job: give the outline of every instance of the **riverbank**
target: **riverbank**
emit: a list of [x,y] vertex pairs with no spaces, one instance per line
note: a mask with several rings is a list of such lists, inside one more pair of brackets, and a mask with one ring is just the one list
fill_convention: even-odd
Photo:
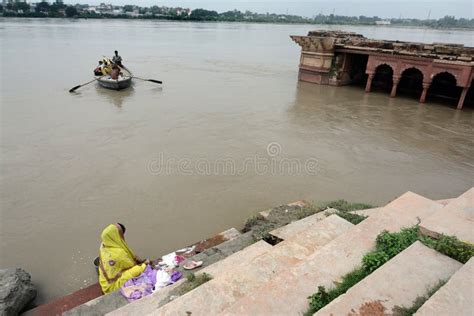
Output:
[[345,22],[333,23],[325,23],[320,21],[308,20],[297,20],[293,21],[288,19],[274,19],[270,20],[254,19],[244,19],[240,20],[224,19],[205,19],[181,18],[169,16],[152,16],[134,17],[126,15],[82,15],[66,17],[68,16],[55,16],[39,13],[24,14],[12,13],[6,13],[4,12],[2,16],[6,18],[31,18],[44,19],[42,18],[85,20],[91,19],[102,20],[139,20],[162,21],[189,22],[204,22],[227,23],[261,24],[295,25],[307,25],[331,27],[332,26],[369,26],[395,28],[414,28],[440,30],[474,30],[474,21],[472,25],[461,26],[457,25],[447,25],[432,23],[399,23],[378,25],[374,22],[368,23],[355,23],[353,24]]
[[[383,207],[367,209],[365,204],[352,204],[341,200],[316,207],[302,201],[279,206],[267,211],[260,212],[248,220],[241,236],[195,256],[204,261],[203,267],[174,284],[130,304],[117,292],[99,298],[66,312],[68,316],[91,314],[127,315],[156,313],[165,314],[181,314],[185,312],[199,314],[217,314],[228,312],[242,314],[274,314],[280,312],[290,314],[306,312],[309,316],[319,309],[336,307],[349,311],[359,307],[362,312],[366,300],[355,304],[350,298],[358,296],[358,292],[364,290],[363,282],[372,282],[370,298],[388,310],[399,310],[435,308],[451,309],[456,306],[466,312],[473,308],[468,304],[458,304],[450,303],[441,307],[432,302],[431,297],[434,292],[429,285],[441,283],[437,290],[458,270],[474,255],[473,236],[467,215],[472,207],[473,187],[459,197],[435,201],[411,192],[407,192]],[[450,285],[449,291],[460,291],[455,297],[469,296],[465,293],[466,284]],[[211,253],[220,255],[220,260],[209,262],[204,260]],[[379,281],[392,277],[392,284],[405,284],[405,286],[386,286],[386,282]],[[417,269],[417,282],[413,284],[413,269]],[[448,288],[442,288],[440,293],[447,292]],[[338,295],[342,298],[331,303]],[[417,299],[424,296],[423,303]]]
[[163,293],[159,292],[112,311],[109,315],[152,314],[200,314],[207,315],[230,314],[283,314],[287,315],[298,314],[312,315],[319,310],[316,315],[357,313],[371,315],[391,311],[396,315],[419,312],[423,315],[442,315],[452,313],[466,315],[472,312],[471,291],[474,248],[472,244],[474,238],[470,221],[474,187],[461,195],[448,200],[438,201],[431,200],[412,192],[407,192],[383,207],[367,210],[368,218],[355,225],[334,214],[322,217],[317,213],[270,232],[281,241],[273,245],[262,240],[213,265],[212,279],[185,295],[177,296],[162,302]]
[[[177,284],[168,287],[160,292],[160,304],[164,304],[174,297],[178,297],[198,286],[192,275],[199,272],[200,277],[203,272],[210,273],[216,273],[210,267],[232,255],[262,240],[272,245],[279,243],[281,239],[269,233],[289,224],[312,216],[319,213],[321,219],[335,214],[356,225],[368,216],[356,213],[359,210],[372,208],[372,206],[364,203],[349,203],[343,200],[339,200],[318,205],[314,205],[304,201],[300,201],[278,206],[268,210],[257,213],[247,220],[240,232],[232,228],[213,237],[196,243],[187,248],[193,249],[192,253],[180,254],[186,256],[189,260],[202,261],[203,265],[191,272],[184,270],[181,265],[178,270],[184,274],[185,278]],[[70,310],[67,315],[98,314],[104,314],[126,305],[128,301],[118,292],[105,296],[101,295],[99,285],[93,285],[28,311],[26,315],[40,315],[61,314]],[[199,277],[198,280],[202,282],[211,280],[209,279],[201,280]]]

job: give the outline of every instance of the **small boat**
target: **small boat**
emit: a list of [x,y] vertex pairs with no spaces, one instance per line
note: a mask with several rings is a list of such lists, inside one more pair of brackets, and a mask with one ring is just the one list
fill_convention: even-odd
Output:
[[127,68],[123,67],[121,67],[121,71],[122,75],[119,76],[119,79],[112,79],[110,75],[106,75],[106,76],[101,78],[101,76],[96,76],[96,78],[100,85],[104,88],[115,90],[119,90],[124,89],[130,87],[130,86],[132,82],[132,73]]

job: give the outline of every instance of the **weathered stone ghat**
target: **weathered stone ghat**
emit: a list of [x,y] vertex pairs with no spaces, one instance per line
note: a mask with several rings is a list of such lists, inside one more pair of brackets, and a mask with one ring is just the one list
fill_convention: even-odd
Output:
[[[203,245],[201,252],[193,256],[191,260],[203,261],[203,266],[192,271],[198,275],[206,273],[212,276],[222,274],[241,261],[241,256],[244,249],[247,257],[259,254],[269,249],[280,240],[281,232],[286,232],[289,223],[299,223],[303,227],[308,223],[317,222],[334,212],[333,206],[337,206],[347,212],[351,207],[355,210],[369,206],[365,204],[351,204],[344,201],[336,201],[316,207],[304,201],[298,201],[285,205],[281,205],[259,213],[249,219],[241,233],[233,228],[217,235],[213,238],[196,243]],[[98,297],[78,306],[76,304],[64,309],[64,299],[59,299],[56,303],[46,304],[30,315],[48,315],[48,311],[59,308],[60,312],[65,312],[66,315],[102,315],[118,309],[127,311],[128,307],[126,299],[118,292]],[[186,279],[182,279],[178,282],[157,292],[158,298],[146,297],[140,300],[144,305],[147,301],[147,309],[152,310],[168,303],[173,299],[180,296]],[[298,230],[289,229],[286,234],[296,234]],[[180,267],[181,272],[188,273]],[[299,221],[302,217],[305,221]]]
[[[332,202],[323,207],[314,207],[303,201],[292,203],[261,212],[247,222],[243,233],[233,234],[233,238],[195,255],[195,259],[204,261],[204,265],[195,272],[197,277],[207,274],[211,276],[208,281],[188,292],[183,291],[185,279],[130,304],[117,292],[98,298],[69,311],[66,315],[285,315],[300,315],[308,310],[309,304],[307,298],[316,292],[320,286],[330,289],[346,275],[358,268],[365,254],[374,251],[377,237],[384,231],[397,232],[406,227],[416,226],[422,234],[420,237],[440,238],[445,235],[456,235],[461,242],[473,244],[474,240],[472,227],[474,207],[474,187],[457,198],[436,201],[408,192],[383,207],[373,208],[363,204],[351,204],[344,201]],[[357,311],[362,315],[375,311],[391,311],[402,306],[409,306],[437,284],[441,284],[438,292],[424,302],[418,312],[432,315],[449,314],[452,310],[457,315],[470,315],[474,312],[473,305],[474,298],[469,288],[472,284],[472,247],[468,251],[470,255],[460,262],[448,257],[446,249],[429,248],[416,242],[382,264],[370,274],[351,286],[349,290],[318,311],[316,315],[346,315]]]
[[473,93],[471,87],[474,75],[474,48],[456,44],[448,44],[436,43],[430,44],[367,39],[363,35],[350,32],[334,31],[310,31],[307,36],[291,36],[292,40],[302,47],[299,69],[299,80],[318,84],[338,86],[352,84],[365,84],[365,92],[370,92],[374,87],[379,86],[390,92],[390,97],[395,97],[399,91],[408,90],[418,94],[420,103],[424,103],[428,96],[440,96],[457,99],[457,109],[461,109],[467,100],[472,103]]
[[[472,221],[472,211],[474,196],[474,188],[454,200],[433,201],[413,193],[408,192],[383,207],[361,211],[369,217],[356,226],[331,213],[338,211],[318,212],[268,232],[282,240],[273,246],[261,240],[206,268],[213,277],[210,281],[181,296],[163,300],[159,292],[109,313],[109,315],[266,315],[300,315],[308,310],[308,297],[317,291],[317,286],[321,285],[330,288],[346,274],[358,267],[364,255],[373,250],[377,236],[385,230],[396,232],[403,228],[418,224],[421,228],[441,234],[450,233],[460,221]],[[359,311],[361,315],[374,315],[374,311],[390,313],[397,306],[408,306],[441,280],[448,282],[421,306],[420,313],[435,315],[456,311],[456,315],[470,315],[474,310],[472,292],[467,288],[472,282],[472,275],[467,275],[472,266],[472,259],[463,265],[442,254],[419,243],[415,243],[391,259],[317,313],[317,315],[347,315]],[[474,242],[473,230],[463,225],[456,228],[463,241]],[[266,216],[271,221],[272,212],[261,212],[260,217],[252,219],[250,227],[259,227]],[[283,207],[275,209],[279,215],[289,213]],[[444,216],[441,223],[438,216],[441,212]],[[293,211],[301,212],[305,207]]]

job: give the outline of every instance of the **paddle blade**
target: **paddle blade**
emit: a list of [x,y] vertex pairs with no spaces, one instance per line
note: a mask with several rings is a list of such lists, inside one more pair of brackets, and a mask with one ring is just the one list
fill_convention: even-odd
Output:
[[75,91],[76,90],[81,87],[81,85],[77,85],[79,86],[76,86],[70,89],[69,92],[71,93]]
[[148,81],[153,82],[158,84],[162,84],[162,81],[155,80],[151,79],[148,79]]

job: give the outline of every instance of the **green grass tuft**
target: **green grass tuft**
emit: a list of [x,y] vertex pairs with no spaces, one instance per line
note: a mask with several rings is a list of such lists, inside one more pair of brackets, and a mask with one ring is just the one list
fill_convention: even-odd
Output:
[[416,298],[411,307],[406,307],[395,306],[392,311],[394,316],[411,316],[415,314],[427,300],[443,286],[446,282],[447,281],[441,280],[435,285],[435,286],[431,288],[425,296],[421,296]]
[[196,275],[194,273],[190,273],[186,275],[186,282],[179,286],[177,290],[177,295],[179,296],[183,295],[188,292],[211,280],[212,280],[212,278],[210,274],[204,273]]
[[349,222],[355,225],[359,224],[361,222],[367,218],[367,216],[355,214],[356,213],[345,212],[339,211],[335,213],[335,214]]

